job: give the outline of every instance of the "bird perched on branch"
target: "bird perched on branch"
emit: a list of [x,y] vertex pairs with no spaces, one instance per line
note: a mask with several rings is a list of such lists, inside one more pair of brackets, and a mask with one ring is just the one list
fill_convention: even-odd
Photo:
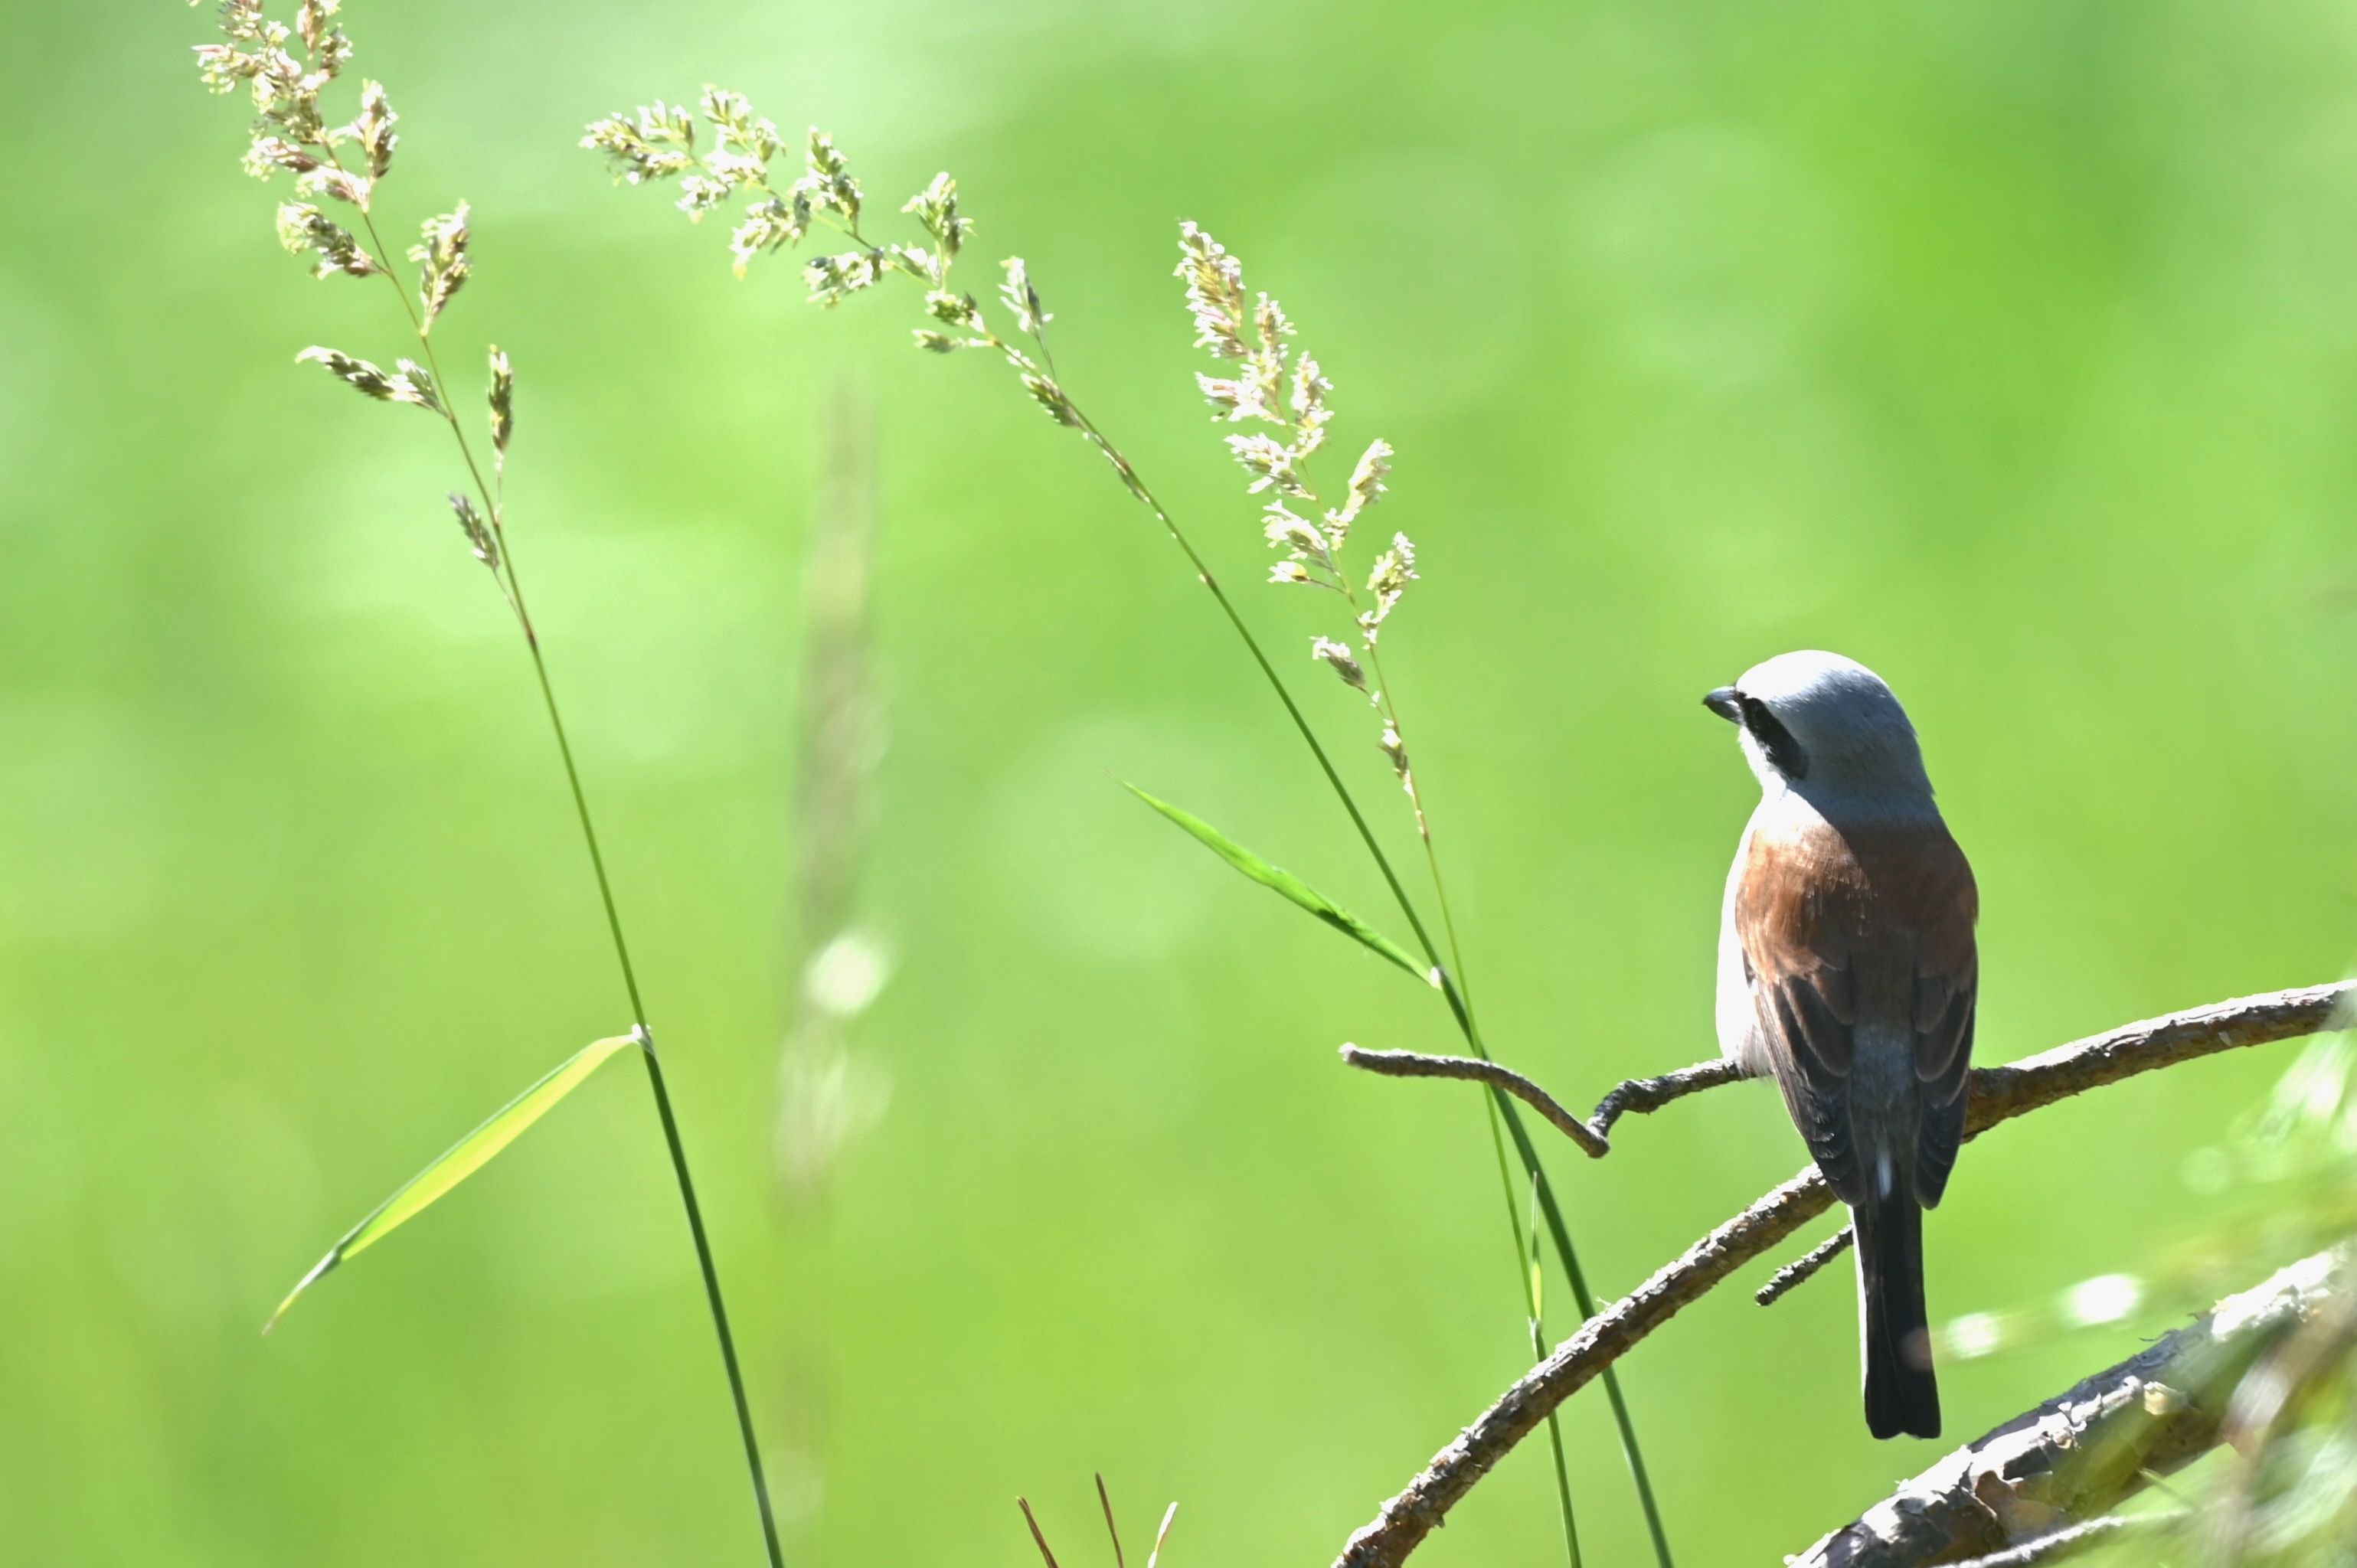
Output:
[[1941,1424],[1922,1283],[1922,1209],[1939,1202],[1962,1141],[1976,995],[1976,887],[1968,864],[1938,812],[1912,725],[1886,682],[1863,666],[1833,653],[1800,650],[1770,660],[1706,695],[1705,704],[1739,727],[1741,747],[1763,791],[1741,839],[1726,886],[1718,963],[1716,1025],[1723,1052],[1752,1073],[1772,1076],[1818,1169],[1852,1214],[1857,1242],[1865,1414],[1875,1437],[1938,1435]]

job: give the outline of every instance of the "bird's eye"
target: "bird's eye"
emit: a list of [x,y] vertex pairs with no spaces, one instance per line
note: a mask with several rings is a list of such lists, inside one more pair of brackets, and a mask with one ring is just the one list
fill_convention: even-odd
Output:
[[1758,743],[1772,767],[1790,779],[1804,779],[1808,767],[1807,754],[1784,725],[1757,697],[1740,696],[1743,725]]

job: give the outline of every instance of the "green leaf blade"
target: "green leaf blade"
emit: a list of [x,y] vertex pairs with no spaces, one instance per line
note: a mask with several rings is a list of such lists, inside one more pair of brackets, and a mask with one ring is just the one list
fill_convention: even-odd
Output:
[[1429,985],[1438,986],[1437,973],[1393,940],[1304,883],[1300,878],[1241,846],[1200,819],[1125,781],[1124,786],[1151,808],[1190,834],[1243,875],[1271,889]]
[[622,1048],[640,1044],[640,1037],[635,1033],[592,1042],[538,1079],[398,1188],[339,1240],[287,1294],[263,1329],[267,1335],[304,1291],[343,1262],[363,1251],[442,1197],[488,1163]]

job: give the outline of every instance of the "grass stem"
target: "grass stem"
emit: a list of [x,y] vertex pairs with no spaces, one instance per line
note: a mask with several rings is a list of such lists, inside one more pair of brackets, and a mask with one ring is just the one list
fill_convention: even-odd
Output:
[[[1082,432],[1106,457],[1135,499],[1149,510],[1183,553],[1286,713],[1353,825],[1427,960],[1432,963],[1459,1030],[1475,1054],[1489,1058],[1469,1004],[1353,796],[1258,640],[1187,536],[1125,457],[1076,403],[1071,404]],[[1593,1300],[1550,1182],[1514,1104],[1501,1090],[1491,1090],[1492,1110],[1508,1129],[1521,1164],[1534,1184],[1550,1237],[1584,1318],[1594,1315]],[[1626,1402],[1614,1371],[1608,1368],[1604,1378],[1609,1400],[1646,1522],[1658,1568],[1674,1568],[1664,1528]],[[1418,805],[1419,831],[1429,856],[1432,849]],[[1566,1478],[1560,1498],[1567,1520],[1571,1509]],[[1511,1181],[1505,1193],[1510,1218],[1516,1209]],[[1436,858],[1431,865],[1437,887],[1439,875]],[[1446,908],[1445,889],[1437,895]]]
[[[783,1568],[783,1557],[750,1406],[704,1219],[589,806],[539,639],[530,617],[511,548],[504,534],[500,493],[487,482],[447,393],[447,388],[429,331],[396,274],[383,273],[397,294],[437,388],[445,389],[441,411],[458,446],[499,545],[499,582],[522,635],[564,770],[599,895],[610,939],[641,1047],[641,1054],[694,1251],[731,1396],[770,1568]],[[390,254],[367,208],[360,214],[377,254]]]

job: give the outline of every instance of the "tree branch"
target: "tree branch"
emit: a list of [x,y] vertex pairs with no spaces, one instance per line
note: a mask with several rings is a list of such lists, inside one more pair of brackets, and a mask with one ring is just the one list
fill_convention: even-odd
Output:
[[1793,1568],[1905,1568],[1971,1559],[1989,1564],[2046,1562],[2104,1526],[2104,1518],[2152,1477],[2181,1468],[2219,1443],[2242,1376],[2259,1358],[2324,1311],[2350,1286],[2350,1251],[2337,1248],[2296,1262],[2252,1290],[2226,1299],[2200,1319],[1948,1455],[1852,1523],[1824,1537],[1791,1563]]
[[[1832,1195],[1813,1166],[1725,1222],[1620,1301],[1604,1307],[1497,1399],[1345,1545],[1335,1568],[1395,1568],[1498,1460],[1566,1399],[1682,1309],[1830,1206]],[[2080,1092],[2166,1066],[2233,1048],[2304,1036],[2346,1023],[2357,982],[2287,991],[2226,1002],[2132,1025],[1973,1075],[1966,1136]]]

